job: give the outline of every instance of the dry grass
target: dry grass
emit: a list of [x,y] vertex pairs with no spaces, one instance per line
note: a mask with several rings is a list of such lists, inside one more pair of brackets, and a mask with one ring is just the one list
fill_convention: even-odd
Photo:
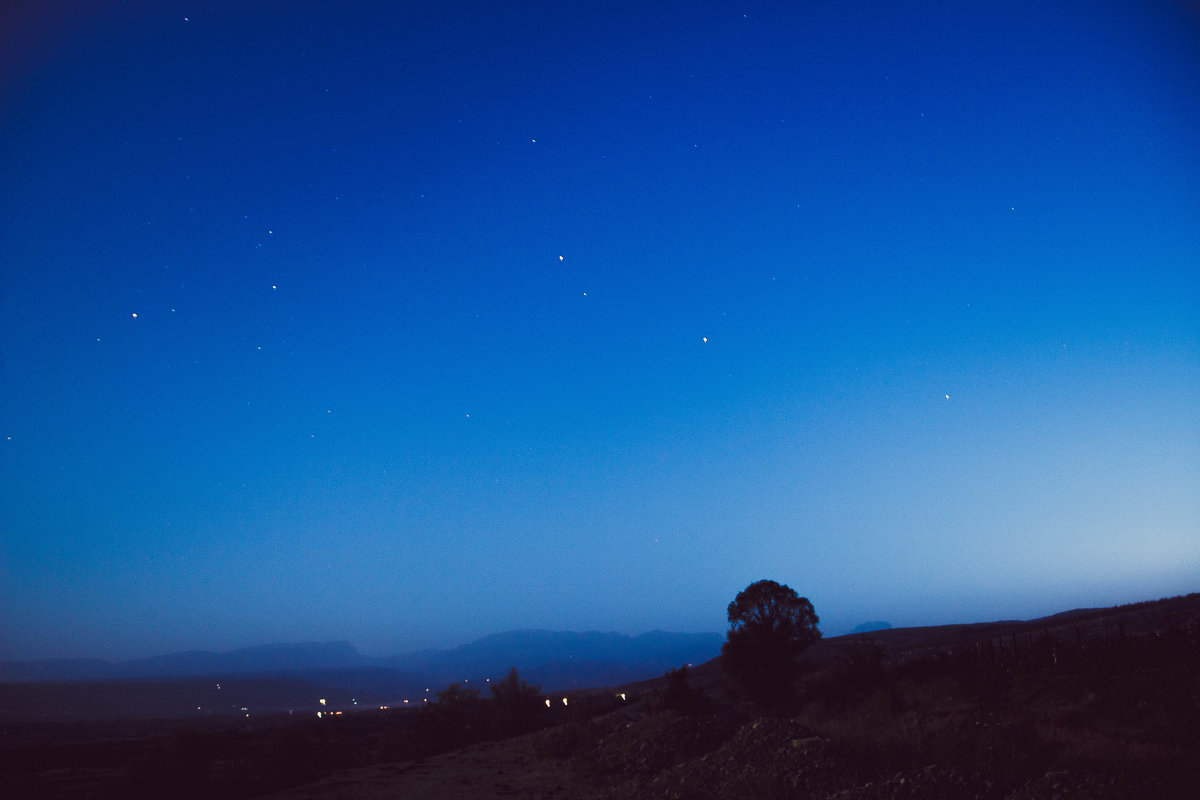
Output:
[[936,764],[975,771],[1010,791],[1049,771],[1085,770],[1107,774],[1153,778],[1180,795],[1200,777],[1194,754],[1200,751],[1200,681],[1194,667],[1197,654],[1194,640],[1179,640],[1172,644],[1130,642],[1067,660],[1062,668],[1049,663],[994,665],[971,660],[940,657],[899,665],[850,663],[844,671],[834,666],[809,679],[796,717],[839,745],[847,756],[878,775]]

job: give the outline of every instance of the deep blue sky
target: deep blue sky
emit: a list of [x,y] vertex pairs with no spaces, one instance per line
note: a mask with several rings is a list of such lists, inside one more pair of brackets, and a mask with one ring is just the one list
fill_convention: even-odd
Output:
[[509,628],[723,630],[725,605],[752,580],[771,576],[811,598],[829,635],[874,618],[910,625],[1021,617],[1200,590],[1200,15],[1184,3],[404,2],[23,2],[0,23],[0,657],[129,656],[290,640],[346,639],[373,655],[452,644]]

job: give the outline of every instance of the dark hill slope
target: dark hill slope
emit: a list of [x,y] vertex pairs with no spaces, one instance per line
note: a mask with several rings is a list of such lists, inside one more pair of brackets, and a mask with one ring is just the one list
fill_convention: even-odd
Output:
[[[827,638],[806,650],[802,659],[814,669],[839,662],[856,650],[864,647],[879,648],[887,661],[909,661],[976,645],[992,644],[1014,646],[1042,641],[1046,636],[1051,641],[1078,645],[1124,638],[1133,639],[1165,635],[1173,631],[1190,632],[1200,631],[1200,592],[1188,595],[1105,608],[1076,609],[1026,621],[1002,621],[886,629]],[[691,672],[693,684],[703,687],[719,683],[724,678],[718,657],[695,667]],[[654,688],[663,682],[661,677],[635,684],[640,688]]]

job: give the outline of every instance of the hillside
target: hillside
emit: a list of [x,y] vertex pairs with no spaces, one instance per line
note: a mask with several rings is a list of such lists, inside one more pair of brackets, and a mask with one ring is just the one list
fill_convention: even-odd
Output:
[[448,754],[339,772],[313,784],[272,795],[273,800],[409,797],[468,798],[529,797],[619,799],[834,798],[841,800],[892,800],[902,798],[987,798],[997,800],[1189,798],[1200,776],[1194,756],[1200,746],[1200,688],[1194,666],[1200,653],[1200,594],[1125,607],[1075,610],[1037,620],[887,631],[832,638],[813,648],[799,703],[786,714],[764,718],[736,700],[714,660],[694,669],[692,684],[717,700],[707,714],[683,714],[662,707],[663,677],[620,688],[643,700],[607,713],[587,716],[517,739],[478,743]]
[[239,722],[102,724],[4,724],[0,760],[5,796],[181,797],[364,798],[643,798],[714,800],[749,797],[873,800],[974,797],[1001,800],[1049,800],[1053,798],[1186,798],[1200,779],[1200,687],[1195,666],[1200,660],[1200,594],[1123,607],[1079,610],[1031,621],[886,630],[829,639],[811,649],[795,703],[765,717],[742,701],[713,659],[689,671],[687,703],[668,693],[665,676],[603,689],[550,694],[534,732],[507,739],[488,724],[489,705],[465,697],[456,704],[413,711],[348,711],[344,717],[261,717]]

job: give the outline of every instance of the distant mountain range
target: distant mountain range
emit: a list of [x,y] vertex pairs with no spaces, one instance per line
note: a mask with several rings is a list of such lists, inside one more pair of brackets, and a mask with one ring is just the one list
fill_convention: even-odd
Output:
[[646,677],[683,664],[703,662],[718,655],[724,636],[718,633],[674,633],[655,631],[632,637],[616,633],[525,630],[492,635],[453,649],[423,651],[383,658],[361,655],[349,642],[332,642],[264,645],[225,652],[191,651],[119,662],[90,659],[65,659],[0,662],[0,682],[19,683],[172,680],[203,677],[222,678],[261,676],[319,679],[327,685],[368,684],[373,691],[408,690],[417,685],[440,687],[454,681],[503,676],[514,665],[528,681],[553,683],[552,688],[613,684]]
[[502,675],[512,665],[537,680],[539,672],[550,671],[566,676],[573,673],[572,666],[594,673],[596,665],[606,664],[618,671],[628,667],[641,674],[708,660],[718,655],[725,636],[719,633],[674,633],[655,631],[632,637],[616,633],[589,632],[581,633],[534,630],[524,630],[491,635],[451,650],[419,652],[386,660],[387,666],[423,674]]
[[189,651],[119,662],[112,662],[98,659],[59,659],[0,662],[0,682],[94,681],[98,680],[161,679],[217,675],[246,675],[260,673],[284,673],[366,666],[365,659],[347,642],[276,644],[251,647],[225,652]]
[[[385,658],[364,657],[347,642],[269,645],[224,652],[188,652],[115,663],[92,659],[0,662],[0,721],[239,716],[278,711],[302,713],[389,705],[421,706],[449,684],[465,681],[476,687],[516,666],[523,678],[548,692],[633,685],[658,686],[665,670],[687,664],[697,665],[691,676],[697,686],[710,686],[722,679],[718,657],[724,634],[652,632],[633,637],[614,633],[525,630],[492,635],[450,650],[429,650]],[[1168,634],[1193,635],[1200,627],[1200,593],[1103,609],[1078,609],[1033,620],[896,628],[882,622],[865,623],[857,633],[824,639],[804,652],[805,663],[815,666],[842,660],[866,642],[898,659],[944,652],[949,648],[1006,642],[1013,648],[1023,641],[1056,639],[1073,643]]]

